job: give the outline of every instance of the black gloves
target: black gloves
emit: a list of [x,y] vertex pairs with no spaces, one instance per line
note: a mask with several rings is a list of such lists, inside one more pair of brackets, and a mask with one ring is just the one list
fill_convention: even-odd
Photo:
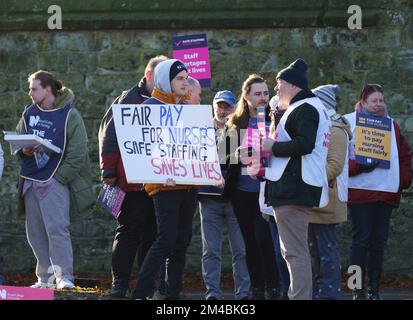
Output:
[[374,161],[370,164],[358,164],[358,165],[360,172],[364,173],[368,173],[373,171],[379,165],[380,161],[378,160],[372,160]]

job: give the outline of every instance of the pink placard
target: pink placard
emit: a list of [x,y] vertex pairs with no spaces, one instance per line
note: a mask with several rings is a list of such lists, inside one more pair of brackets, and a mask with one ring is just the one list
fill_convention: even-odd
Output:
[[194,48],[176,51],[173,52],[173,57],[180,60],[184,63],[188,70],[188,74],[194,78],[199,80],[204,79],[210,79],[210,71],[209,56],[208,47],[203,47],[201,48]]
[[258,129],[254,129],[249,127],[246,131],[243,141],[241,145],[243,147],[252,147],[259,155],[261,152],[261,137],[260,132]]
[[9,286],[0,286],[0,300],[54,300],[54,290],[50,289],[40,289],[27,287]]
[[190,35],[174,36],[172,40],[173,52],[173,58],[181,60],[186,66],[190,76],[198,80],[203,88],[211,87],[211,76],[207,36],[206,34],[192,34]]
[[264,132],[264,137],[268,135],[269,127],[264,124],[264,128],[254,129],[252,128],[248,128],[245,133],[244,138],[241,145],[243,148],[252,147],[255,151],[255,157],[260,154],[260,174],[263,173],[263,168],[267,167],[269,162],[269,154],[263,151],[261,147],[262,137],[263,137],[262,132]]

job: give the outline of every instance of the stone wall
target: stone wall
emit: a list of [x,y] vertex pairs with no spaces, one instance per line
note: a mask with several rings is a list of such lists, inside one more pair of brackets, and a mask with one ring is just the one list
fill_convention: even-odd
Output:
[[[364,82],[381,83],[384,87],[391,114],[398,120],[404,134],[413,142],[413,10],[411,1],[363,1],[363,30],[349,30],[346,25],[348,1],[264,1],[251,3],[251,1],[199,1],[188,1],[186,15],[179,16],[180,8],[171,1],[122,1],[126,6],[116,7],[117,1],[90,1],[79,9],[79,1],[72,1],[66,11],[64,2],[60,0],[63,11],[63,31],[45,31],[47,6],[60,1],[40,1],[35,5],[28,1],[2,1],[0,25],[0,130],[13,130],[24,107],[28,103],[26,79],[29,73],[41,68],[50,70],[76,93],[76,106],[84,117],[90,141],[90,155],[93,163],[96,191],[99,187],[97,132],[100,120],[113,99],[123,90],[132,86],[142,75],[147,61],[152,55],[163,54],[171,55],[171,37],[178,34],[206,33],[208,37],[212,75],[212,88],[203,91],[203,102],[209,104],[216,90],[229,89],[239,94],[242,81],[251,73],[263,74],[272,89],[275,83],[275,73],[298,57],[304,58],[309,65],[309,80],[311,86],[328,83],[338,83],[342,88],[339,97],[339,112],[346,113],[352,110]],[[16,219],[16,183],[19,164],[10,158],[7,145],[3,142],[6,153],[6,165],[3,179],[0,184],[0,271],[27,271],[34,269],[35,261],[26,240],[24,222]],[[85,215],[72,217],[72,237],[75,256],[75,269],[80,272],[109,273],[111,247],[115,224],[113,219],[96,207]],[[410,208],[413,200],[410,190],[405,195],[400,208],[394,212],[385,263],[388,271],[413,275],[413,258],[410,253],[413,246],[413,215]],[[193,241],[189,250],[188,271],[201,272],[200,261],[201,245],[198,215],[195,220]],[[346,265],[350,235],[349,222],[340,226],[340,243],[343,255],[343,266]],[[231,264],[228,245],[224,245],[224,271],[228,272]],[[140,11],[136,3],[147,4],[145,14],[128,14]],[[155,18],[147,25],[147,14],[153,14]],[[203,8],[191,15],[190,9]],[[118,18],[124,13],[125,19]]]

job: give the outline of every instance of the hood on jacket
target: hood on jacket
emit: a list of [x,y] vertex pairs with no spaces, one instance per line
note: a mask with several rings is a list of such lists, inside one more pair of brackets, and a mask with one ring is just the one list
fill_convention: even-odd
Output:
[[176,62],[178,61],[182,63],[180,60],[176,59],[170,59],[163,61],[156,66],[154,73],[154,87],[165,93],[171,94],[172,92],[170,74],[172,65]]
[[72,90],[66,87],[63,87],[56,98],[54,105],[55,110],[56,109],[64,107],[68,105],[72,105],[74,101],[75,97],[75,96]]
[[352,134],[350,125],[348,121],[344,116],[337,114],[336,115],[340,116],[330,122],[332,123],[332,126],[336,127],[341,128],[346,131],[349,137],[349,140],[353,139],[352,138]]

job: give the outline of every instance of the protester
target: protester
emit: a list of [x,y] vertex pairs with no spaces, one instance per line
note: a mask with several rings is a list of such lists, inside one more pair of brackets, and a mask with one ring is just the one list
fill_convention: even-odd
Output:
[[[153,198],[157,223],[157,233],[155,241],[146,256],[138,274],[138,281],[133,295],[133,299],[146,299],[152,296],[153,282],[161,267],[166,262],[166,276],[167,286],[166,299],[179,299],[182,288],[182,280],[185,263],[185,257],[192,235],[192,221],[196,210],[197,194],[197,187],[193,185],[177,185],[173,179],[167,179],[166,184],[145,184],[145,190]],[[188,82],[188,76],[186,67],[180,60],[170,59],[160,63],[156,68],[154,78],[155,86],[152,92],[152,97],[143,103],[147,104],[179,104],[187,100]]]
[[[411,154],[407,139],[401,134],[399,126],[396,121],[389,116],[387,107],[385,103],[383,88],[377,84],[366,84],[361,93],[354,112],[345,116],[350,122],[353,138],[350,142],[349,161],[349,189],[348,210],[352,225],[352,241],[350,253],[350,265],[356,265],[361,268],[362,276],[362,287],[353,290],[353,299],[358,300],[368,299],[373,300],[381,300],[379,288],[383,267],[384,251],[387,241],[392,210],[399,206],[402,190],[410,187],[412,179]],[[387,118],[391,120],[390,169],[381,168],[378,161],[374,161],[369,165],[357,163],[355,159],[356,123],[356,114],[371,116],[381,120]],[[366,273],[368,277],[367,296],[364,281]]]
[[336,112],[336,94],[340,87],[336,85],[324,85],[311,90],[323,103],[332,122],[331,137],[328,149],[327,160],[327,177],[329,184],[329,202],[326,207],[311,210],[310,214],[309,235],[309,247],[312,258],[313,284],[313,299],[320,300],[337,300],[341,299],[341,271],[340,254],[338,250],[337,237],[336,229],[338,224],[347,220],[347,199],[348,177],[348,143],[352,136],[349,123],[345,118]]
[[[229,118],[227,124],[228,130],[226,144],[228,140],[229,163],[228,172],[224,192],[224,198],[231,200],[235,214],[241,230],[246,248],[246,258],[251,284],[251,299],[257,300],[266,299],[277,299],[279,294],[279,281],[273,247],[268,223],[262,218],[259,205],[260,180],[250,177],[250,169],[261,155],[255,154],[255,158],[250,155],[253,151],[251,146],[245,144],[243,139],[249,139],[252,134],[258,130],[257,119],[257,107],[264,107],[266,125],[267,129],[270,121],[269,114],[269,94],[267,85],[262,77],[252,74],[243,82],[242,93],[238,101],[236,110]],[[230,148],[235,142],[237,150]]]
[[[250,287],[250,283],[246,260],[245,246],[240,229],[233,210],[231,201],[222,198],[222,189],[215,186],[201,186],[198,197],[200,211],[202,244],[203,248],[202,259],[202,273],[206,289],[205,300],[217,300],[222,298],[222,292],[220,287],[221,279],[221,271],[223,232],[225,223],[227,225],[228,235],[232,257],[232,262],[234,285],[234,291],[235,299],[239,300],[248,299]],[[235,111],[236,99],[234,95],[231,91],[225,90],[217,92],[213,99],[214,119],[214,125],[217,132],[225,125],[226,118]],[[222,170],[224,177],[226,171]]]
[[311,261],[308,246],[308,234],[309,212],[312,207],[322,207],[328,203],[326,167],[328,137],[330,133],[330,121],[321,102],[308,88],[307,72],[307,65],[302,59],[298,59],[289,66],[278,73],[276,90],[281,104],[288,106],[277,127],[275,140],[268,138],[263,140],[262,145],[264,151],[273,153],[265,175],[267,180],[266,193],[267,203],[274,207],[283,256],[287,263],[290,275],[290,286],[288,295],[291,300],[310,300],[312,296],[312,284]]
[[112,110],[115,104],[140,104],[150,97],[154,86],[154,68],[161,62],[168,58],[162,55],[150,59],[145,69],[145,73],[137,85],[126,91],[116,98],[101,121],[99,132],[99,145],[100,165],[103,183],[111,186],[118,185],[126,194],[117,221],[117,227],[112,249],[112,281],[111,296],[115,298],[124,298],[128,290],[131,271],[136,257],[139,268],[155,238],[156,230],[156,223],[153,202],[144,189],[142,184],[133,184],[127,183],[125,172],[118,145]]
[[196,105],[201,103],[202,89],[202,88],[198,80],[192,77],[188,76],[188,90],[187,95],[189,98],[186,102],[187,104],[191,104]]
[[19,150],[18,155],[24,160],[20,174],[21,180],[19,186],[19,214],[26,215],[26,227],[28,240],[37,260],[36,273],[38,280],[32,287],[37,288],[53,287],[51,280],[54,272],[58,289],[70,289],[74,287],[73,280],[73,254],[69,228],[70,224],[69,210],[81,212],[91,207],[96,199],[92,189],[88,151],[88,140],[84,124],[81,115],[73,106],[74,95],[72,91],[65,87],[48,72],[41,70],[28,76],[29,94],[33,104],[27,105],[17,126],[17,132],[21,133],[36,134],[50,141],[62,151],[61,153],[50,153],[39,148],[27,147]]
[[[192,77],[188,76],[188,90],[186,95],[189,97],[185,102],[187,104],[200,104],[201,102],[202,88],[198,80]],[[151,300],[164,300],[166,296],[167,292],[166,275],[166,262],[165,266],[161,266],[160,270],[158,287],[153,296]],[[182,292],[180,292],[180,299],[185,298],[185,294]]]

